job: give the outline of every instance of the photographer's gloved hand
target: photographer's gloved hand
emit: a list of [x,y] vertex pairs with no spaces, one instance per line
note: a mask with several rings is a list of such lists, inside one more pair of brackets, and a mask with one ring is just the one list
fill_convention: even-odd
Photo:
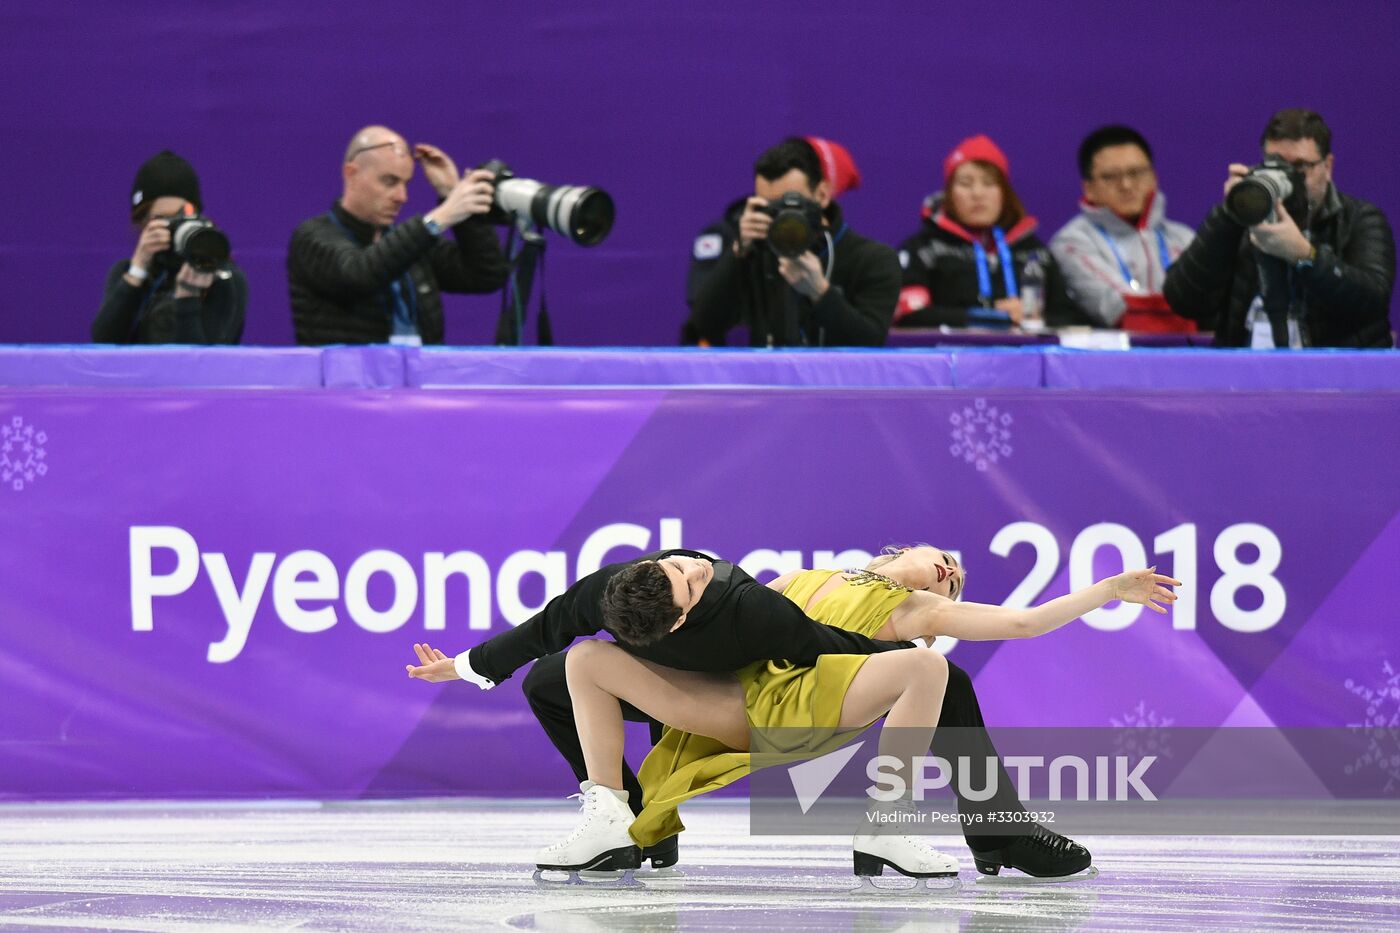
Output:
[[824,274],[820,260],[810,250],[793,259],[783,257],[779,258],[778,271],[795,291],[813,301],[817,301],[826,293],[830,286]]
[[739,238],[734,245],[735,254],[740,257],[748,255],[756,241],[766,239],[773,219],[761,210],[769,204],[765,198],[751,197],[746,202],[745,209],[739,220]]
[[1313,247],[1284,207],[1282,201],[1275,203],[1275,216],[1279,219],[1274,222],[1265,221],[1250,228],[1250,241],[1259,251],[1292,263],[1309,258],[1312,254]]
[[177,275],[176,282],[175,297],[179,299],[183,298],[202,297],[213,283],[215,276],[214,272],[198,272],[188,264],[183,264]]
[[490,211],[494,197],[494,173],[481,169],[476,169],[460,180],[445,196],[445,200],[425,216],[445,227],[451,227],[473,216],[484,215]]
[[171,244],[171,237],[168,219],[158,218],[147,223],[140,233],[137,244],[130,261],[130,268],[142,270],[135,274],[130,271],[124,276],[124,280],[134,287],[143,287],[149,283],[149,269],[154,256],[169,249]]
[[425,177],[440,197],[445,199],[460,180],[460,175],[454,161],[444,151],[430,144],[420,143],[413,146],[413,158],[422,164]]

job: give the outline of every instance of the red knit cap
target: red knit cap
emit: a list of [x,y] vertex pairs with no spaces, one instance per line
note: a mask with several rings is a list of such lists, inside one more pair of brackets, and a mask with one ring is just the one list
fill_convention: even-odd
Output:
[[803,137],[814,149],[822,165],[823,175],[831,186],[833,198],[839,197],[843,192],[859,187],[861,181],[859,172],[849,151],[839,143],[815,136]]
[[962,163],[969,161],[980,161],[989,163],[997,167],[1009,183],[1010,178],[1008,159],[1000,148],[986,135],[977,135],[964,140],[957,145],[943,162],[945,187],[949,183],[954,172]]

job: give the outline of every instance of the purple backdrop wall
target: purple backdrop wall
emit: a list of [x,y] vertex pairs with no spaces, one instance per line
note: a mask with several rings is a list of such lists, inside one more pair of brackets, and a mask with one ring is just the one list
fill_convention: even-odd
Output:
[[[612,239],[592,252],[557,244],[549,262],[558,341],[575,344],[670,344],[678,332],[688,249],[695,231],[748,186],[756,152],[788,132],[814,132],[848,143],[867,181],[845,201],[855,227],[890,242],[910,233],[941,156],[962,136],[986,130],[1004,145],[1027,203],[1050,231],[1071,215],[1078,188],[1072,160],[1078,139],[1091,126],[1118,119],[1138,124],[1154,142],[1172,216],[1194,225],[1218,196],[1226,163],[1250,158],[1267,113],[1280,106],[1307,105],[1323,112],[1335,129],[1339,185],[1400,216],[1400,180],[1392,169],[1400,128],[1376,114],[1400,76],[1395,57],[1376,40],[1398,32],[1400,8],[1383,2],[1351,3],[1333,16],[1304,0],[1258,3],[912,4],[885,2],[814,7],[801,2],[658,5],[628,1],[596,6],[343,2],[332,4],[6,3],[0,13],[5,38],[0,116],[10,143],[0,148],[0,175],[7,183],[0,275],[7,286],[0,342],[85,342],[107,265],[131,251],[125,198],[139,161],[167,145],[191,159],[201,171],[209,213],[230,230],[252,286],[247,342],[277,344],[292,340],[282,259],[291,228],[336,197],[338,157],[355,127],[376,120],[449,149],[464,164],[500,155],[542,180],[598,184],[615,194],[620,217]],[[496,302],[474,297],[449,302],[449,342],[489,342]],[[430,192],[420,178],[410,210],[427,206]]]

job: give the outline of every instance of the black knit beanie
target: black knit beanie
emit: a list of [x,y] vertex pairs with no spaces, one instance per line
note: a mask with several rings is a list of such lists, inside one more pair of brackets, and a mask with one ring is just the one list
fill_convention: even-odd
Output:
[[168,196],[180,197],[192,203],[196,209],[202,211],[202,202],[198,179],[191,165],[187,161],[168,150],[164,150],[144,162],[138,170],[132,189],[130,201],[133,218],[139,215],[142,210],[159,197]]

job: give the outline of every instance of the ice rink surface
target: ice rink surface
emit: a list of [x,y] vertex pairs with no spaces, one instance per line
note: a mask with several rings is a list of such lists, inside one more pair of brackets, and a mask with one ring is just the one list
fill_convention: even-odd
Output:
[[881,931],[1162,930],[1371,930],[1400,928],[1400,839],[1317,837],[1085,837],[1101,873],[1095,880],[1031,886],[980,881],[960,837],[941,837],[939,847],[963,860],[962,887],[956,892],[910,896],[852,896],[849,838],[750,837],[746,802],[731,800],[690,804],[681,849],[683,877],[647,880],[647,887],[630,890],[535,886],[530,871],[534,849],[564,836],[575,824],[574,803],[448,800],[383,803],[219,805],[0,805],[0,930],[440,930],[503,929],[578,931],[805,930]]

